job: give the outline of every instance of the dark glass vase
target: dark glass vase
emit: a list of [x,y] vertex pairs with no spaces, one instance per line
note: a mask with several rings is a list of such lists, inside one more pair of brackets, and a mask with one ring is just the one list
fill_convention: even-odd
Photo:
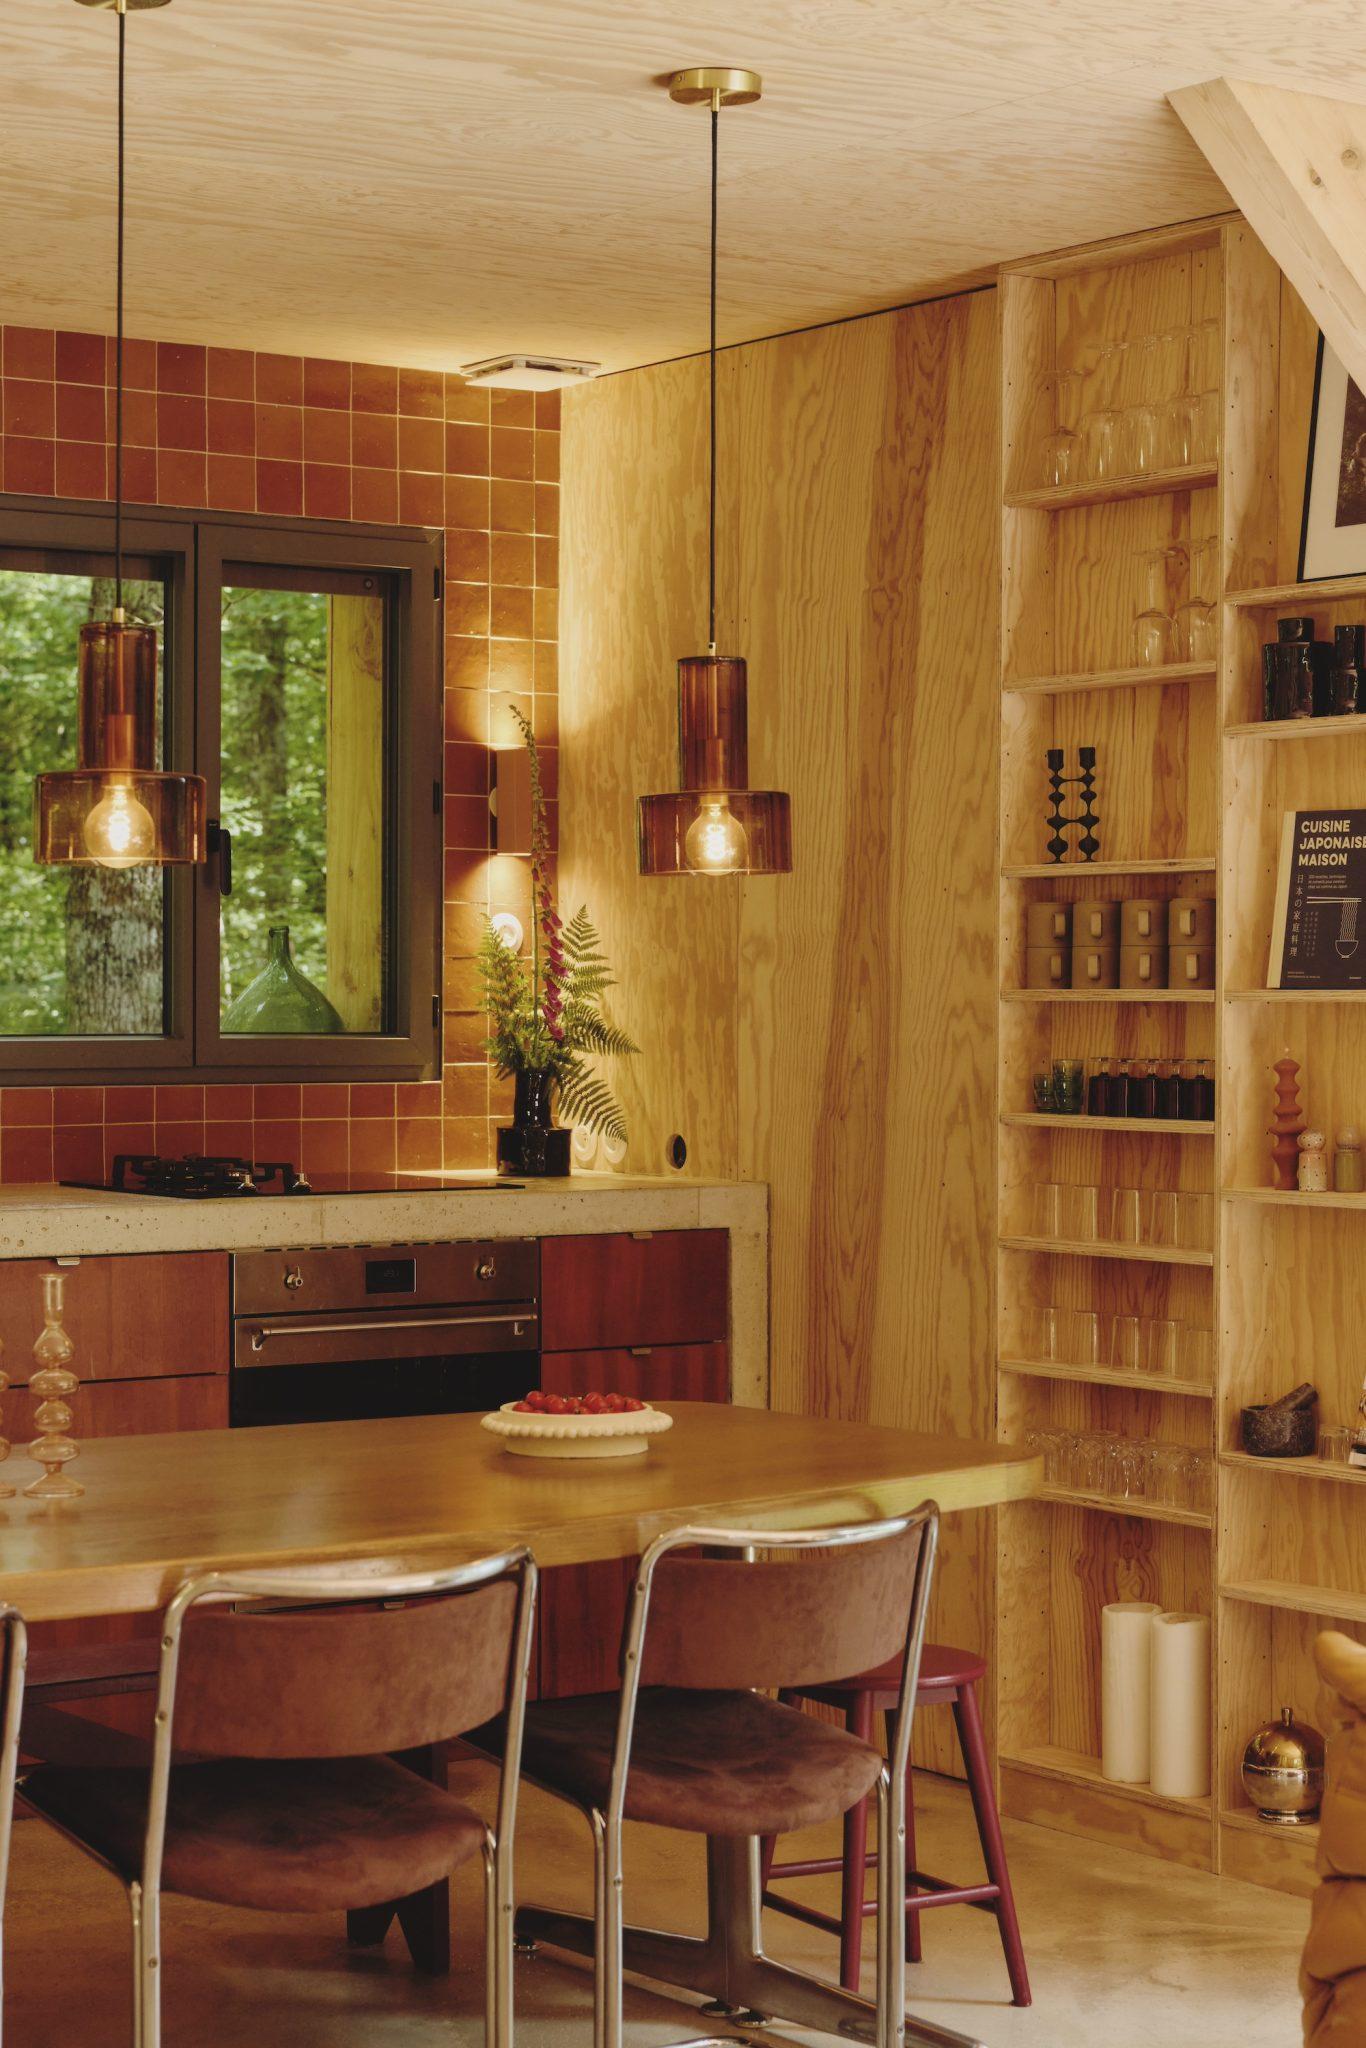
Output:
[[555,1127],[551,1110],[553,1078],[547,1070],[522,1070],[515,1075],[513,1123],[497,1130],[497,1162],[500,1175],[523,1177],[564,1177],[570,1173],[570,1130]]

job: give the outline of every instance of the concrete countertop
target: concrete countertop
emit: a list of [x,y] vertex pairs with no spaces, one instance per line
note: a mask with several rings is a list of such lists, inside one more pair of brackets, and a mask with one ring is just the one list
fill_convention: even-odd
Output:
[[768,1190],[766,1184],[594,1174],[509,1186],[489,1174],[470,1174],[459,1187],[409,1187],[369,1194],[340,1193],[185,1200],[38,1184],[0,1187],[0,1260],[58,1258],[355,1244],[386,1244],[711,1228],[728,1230],[731,1241],[731,1359],[733,1398],[744,1405],[764,1405],[768,1378]]

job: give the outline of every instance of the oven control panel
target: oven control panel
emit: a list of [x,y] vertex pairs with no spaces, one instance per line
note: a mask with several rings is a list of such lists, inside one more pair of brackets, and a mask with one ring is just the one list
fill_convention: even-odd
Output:
[[232,1259],[232,1311],[235,1317],[380,1308],[386,1306],[475,1305],[487,1302],[535,1302],[539,1294],[539,1246],[534,1238],[410,1245],[340,1246],[236,1253]]

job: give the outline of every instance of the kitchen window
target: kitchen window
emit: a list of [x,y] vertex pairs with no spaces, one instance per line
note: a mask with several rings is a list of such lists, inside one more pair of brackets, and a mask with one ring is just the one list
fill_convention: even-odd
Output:
[[125,596],[130,618],[159,630],[160,764],[205,776],[213,852],[195,869],[39,867],[32,860],[33,775],[75,764],[77,630],[108,611],[112,570],[108,515],[7,502],[0,510],[0,1065],[7,1080],[154,1078],[260,1079],[323,1071],[338,1078],[419,1078],[439,1072],[441,788],[439,537],[417,532],[227,518],[128,518]]

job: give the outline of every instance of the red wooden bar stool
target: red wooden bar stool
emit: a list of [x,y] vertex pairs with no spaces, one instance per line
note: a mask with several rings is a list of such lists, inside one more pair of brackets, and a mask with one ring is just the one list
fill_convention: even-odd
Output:
[[[996,1916],[1015,2006],[1029,2006],[1031,1995],[976,1690],[987,1669],[984,1659],[972,1652],[927,1643],[922,1654],[916,1705],[951,1704],[987,1872],[986,1882],[961,1886],[926,1874],[916,1866],[912,1775],[907,1772],[905,1801],[907,1956],[913,1963],[921,1960],[920,1914],[930,1907],[973,1904]],[[848,1990],[858,1990],[864,1918],[877,1912],[876,1903],[865,1901],[865,1873],[878,1859],[867,1851],[868,1803],[865,1798],[845,1815],[842,1857],[774,1863],[775,1837],[766,1838],[763,1846],[764,1904],[776,1911],[840,1936],[840,1982]],[[783,1691],[779,1699],[792,1706],[807,1698],[841,1710],[848,1731],[867,1743],[872,1740],[874,1715],[881,1710],[887,1717],[889,1746],[895,1741],[901,1663],[897,1660],[840,1683]],[[838,1918],[773,1892],[769,1879],[842,1872],[841,1911]]]

